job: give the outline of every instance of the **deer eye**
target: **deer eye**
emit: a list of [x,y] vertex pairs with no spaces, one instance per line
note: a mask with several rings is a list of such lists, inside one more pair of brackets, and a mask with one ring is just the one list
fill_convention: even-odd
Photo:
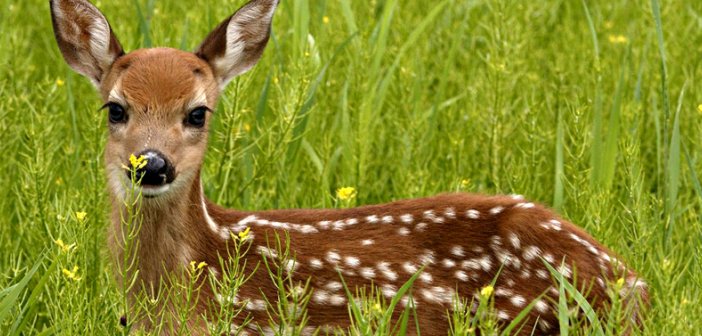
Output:
[[199,107],[192,110],[188,115],[186,120],[186,124],[195,127],[199,128],[204,126],[206,119],[206,114],[209,109],[206,107]]
[[124,108],[120,105],[116,103],[111,102],[102,107],[108,109],[108,119],[111,124],[123,123],[127,121],[127,114]]

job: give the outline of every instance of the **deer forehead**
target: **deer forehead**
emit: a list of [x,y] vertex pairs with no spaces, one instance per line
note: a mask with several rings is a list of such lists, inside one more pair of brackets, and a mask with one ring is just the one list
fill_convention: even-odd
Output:
[[201,106],[206,106],[213,109],[218,97],[218,87],[210,66],[194,54],[171,48],[153,48],[137,50],[121,57],[114,63],[101,88],[104,100],[125,105],[136,111],[147,111],[151,113],[166,113],[177,112]]

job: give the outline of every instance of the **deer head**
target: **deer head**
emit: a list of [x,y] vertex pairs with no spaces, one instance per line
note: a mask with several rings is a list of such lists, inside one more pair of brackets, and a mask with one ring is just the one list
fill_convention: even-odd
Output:
[[123,197],[130,179],[123,168],[131,155],[144,156],[147,160],[147,165],[139,170],[143,195],[147,198],[166,199],[192,185],[199,173],[206,147],[209,123],[220,93],[231,79],[246,72],[258,62],[269,39],[271,23],[278,0],[255,0],[248,3],[214,29],[193,53],[169,48],[140,49],[126,54],[106,18],[95,6],[84,0],[51,0],[50,5],[55,36],[64,59],[76,71],[89,79],[99,91],[103,99],[109,133],[105,154],[106,167],[113,196]]

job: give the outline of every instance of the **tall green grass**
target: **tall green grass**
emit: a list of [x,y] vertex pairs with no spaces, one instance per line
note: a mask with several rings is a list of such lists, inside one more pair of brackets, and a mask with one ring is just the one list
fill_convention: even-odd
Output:
[[[231,83],[217,108],[202,176],[207,196],[225,206],[246,209],[350,206],[456,191],[491,193],[518,193],[551,206],[622,256],[650,285],[652,306],[646,317],[644,335],[694,335],[701,327],[702,189],[699,178],[702,165],[702,92],[698,89],[702,71],[702,3],[691,1],[645,2],[591,0],[575,1],[444,0],[439,2],[380,0],[367,2],[345,0],[323,1],[283,1],[275,18],[272,40],[258,67]],[[95,89],[65,66],[55,45],[46,1],[0,1],[0,186],[0,334],[116,334],[125,332],[118,322],[126,307],[105,247],[109,208],[101,159],[106,136],[105,119]],[[130,2],[97,1],[127,50],[163,45],[193,50],[212,28],[241,5],[242,1],[218,1],[196,6],[184,1],[134,0]],[[575,291],[564,282],[559,314],[563,334],[617,334],[617,316],[599,316],[600,325]],[[385,319],[392,306],[371,292],[349,312],[359,334],[379,326],[388,333],[415,328],[411,311],[404,314],[398,327]],[[456,301],[456,312],[446,316],[456,334],[494,331],[496,320],[489,314],[471,316],[468,302]],[[335,202],[334,190],[347,186],[355,187],[359,195],[351,204]],[[272,314],[285,317],[289,309],[271,301]],[[586,321],[567,314],[573,305],[586,314]],[[301,326],[296,314],[285,319]],[[520,330],[517,322],[509,330]]]

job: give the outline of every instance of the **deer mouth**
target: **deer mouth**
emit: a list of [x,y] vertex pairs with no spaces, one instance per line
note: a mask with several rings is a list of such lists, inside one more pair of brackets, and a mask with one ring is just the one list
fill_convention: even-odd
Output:
[[169,184],[157,185],[159,186],[153,185],[141,185],[141,188],[142,196],[146,198],[155,198],[160,196],[166,193],[170,190],[171,186],[170,182]]

